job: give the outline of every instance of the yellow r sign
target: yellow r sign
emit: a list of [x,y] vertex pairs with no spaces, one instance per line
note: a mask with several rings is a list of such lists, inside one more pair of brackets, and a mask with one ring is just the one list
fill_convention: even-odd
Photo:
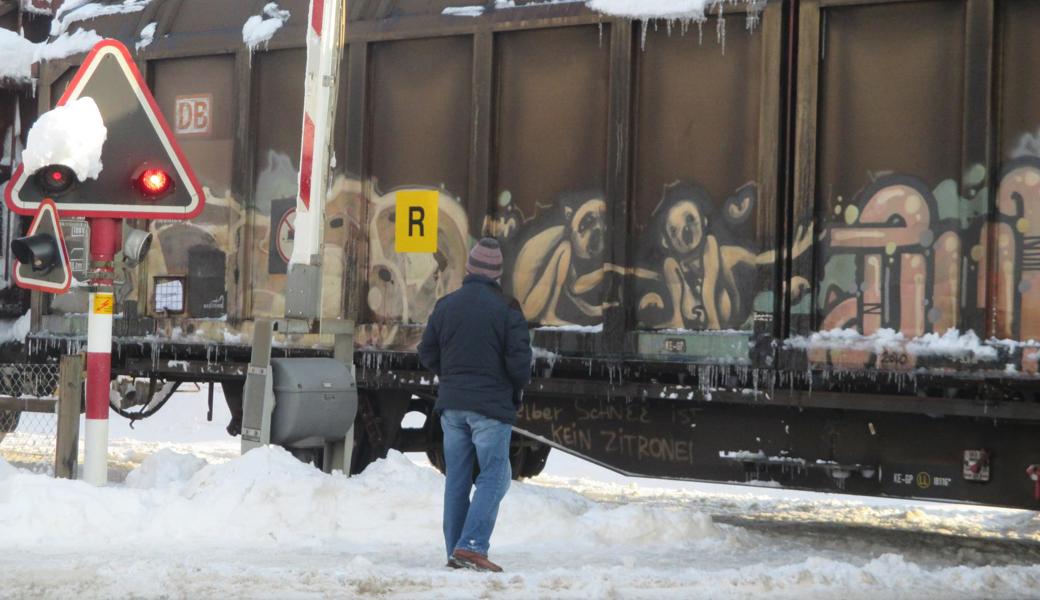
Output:
[[432,190],[412,190],[396,192],[395,229],[395,250],[400,253],[435,253],[437,248],[438,208],[439,192]]

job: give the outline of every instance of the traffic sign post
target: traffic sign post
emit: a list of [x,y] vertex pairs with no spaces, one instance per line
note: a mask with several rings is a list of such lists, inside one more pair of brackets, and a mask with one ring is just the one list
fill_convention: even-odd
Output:
[[98,217],[91,219],[90,247],[93,272],[91,276],[91,292],[88,299],[88,324],[84,480],[95,485],[104,485],[107,481],[107,457],[109,401],[109,387],[111,376],[111,352],[113,321],[115,303],[113,282],[114,276],[113,262],[121,237],[121,223],[118,219]]
[[[116,310],[113,284],[115,256],[122,243],[122,218],[191,219],[203,210],[205,195],[127,49],[115,40],[103,40],[91,50],[56,107],[84,97],[93,98],[108,133],[101,152],[103,168],[97,178],[79,181],[72,169],[62,165],[50,165],[30,174],[19,165],[5,189],[5,202],[16,214],[53,213],[56,224],[58,211],[67,216],[87,217],[90,224],[90,255],[86,416],[84,480],[99,486],[107,482],[108,414],[113,320]],[[123,254],[138,263],[150,245],[149,233],[137,232],[136,243],[130,244]],[[62,241],[60,245],[71,283],[67,252]],[[58,289],[33,288],[59,294]],[[54,225],[59,237],[61,225]]]

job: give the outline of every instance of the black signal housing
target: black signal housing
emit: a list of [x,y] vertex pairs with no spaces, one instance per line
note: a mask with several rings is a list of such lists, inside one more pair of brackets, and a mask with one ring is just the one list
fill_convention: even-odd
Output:
[[54,165],[48,165],[37,170],[33,175],[36,185],[47,195],[53,197],[58,197],[78,187],[79,181],[74,171],[65,165],[56,164]]

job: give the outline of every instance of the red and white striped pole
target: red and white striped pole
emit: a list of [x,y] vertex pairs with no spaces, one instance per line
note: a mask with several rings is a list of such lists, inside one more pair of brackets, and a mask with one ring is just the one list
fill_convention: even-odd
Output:
[[113,283],[113,261],[121,243],[121,220],[112,218],[92,218],[91,222],[90,243],[92,276],[88,310],[88,325],[86,399],[85,453],[83,479],[87,482],[99,486],[106,485],[108,477],[107,463],[108,435],[109,395],[111,372],[111,354],[113,319],[115,303]]

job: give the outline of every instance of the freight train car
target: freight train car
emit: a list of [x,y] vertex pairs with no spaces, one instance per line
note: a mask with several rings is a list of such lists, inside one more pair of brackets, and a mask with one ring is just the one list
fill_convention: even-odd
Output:
[[[418,428],[401,427],[406,412],[430,413],[437,381],[417,363],[415,348],[436,298],[460,286],[467,250],[480,235],[498,236],[506,252],[503,288],[519,301],[532,328],[536,359],[514,443],[515,473],[537,474],[551,445],[626,474],[720,481],[774,481],[788,487],[1037,508],[1040,440],[1040,78],[1040,3],[1028,0],[782,0],[714,5],[706,22],[635,20],[591,11],[583,2],[350,1],[321,264],[323,317],[353,320],[360,401],[353,470],[394,448],[426,451],[436,465],[441,461],[437,418]],[[204,213],[192,222],[153,222],[156,243],[145,264],[120,277],[114,358],[122,377],[216,381],[238,407],[254,322],[284,316],[287,263],[293,247],[303,95],[305,1],[155,0],[80,21],[69,11],[52,30],[90,28],[129,45],[209,196]],[[85,293],[33,298],[32,353],[77,347],[85,326]],[[394,252],[395,193],[417,189],[438,191],[438,249],[433,255]],[[54,104],[71,77],[77,60],[47,62],[36,87],[41,110]],[[287,336],[277,352],[298,355],[329,354],[332,340],[320,335]],[[279,20],[274,37],[250,47],[243,38],[248,19]]]

